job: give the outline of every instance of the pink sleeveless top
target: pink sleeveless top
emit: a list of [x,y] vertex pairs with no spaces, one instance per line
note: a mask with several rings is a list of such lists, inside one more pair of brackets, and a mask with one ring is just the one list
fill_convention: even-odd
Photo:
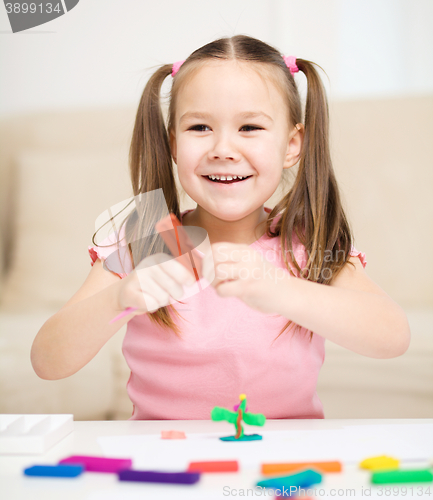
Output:
[[[314,333],[311,342],[309,334],[304,328],[295,334],[290,330],[275,340],[288,319],[279,315],[262,313],[251,308],[235,297],[220,298],[212,286],[203,278],[203,290],[181,301],[185,303],[173,305],[185,320],[172,316],[182,333],[182,338],[150,321],[147,314],[136,316],[129,322],[123,344],[123,352],[131,373],[126,389],[133,404],[132,419],[210,419],[211,408],[219,406],[231,409],[238,401],[239,393],[247,394],[249,411],[262,413],[268,418],[324,418],[323,408],[316,391],[318,375],[324,360],[324,338]],[[285,268],[280,250],[279,237],[269,238],[265,234],[250,246],[277,267]],[[104,260],[115,248],[90,246],[89,251],[93,264],[97,258]],[[301,269],[306,265],[306,251],[296,238],[294,244],[294,255]],[[358,256],[365,268],[365,255],[352,247],[351,255]]]

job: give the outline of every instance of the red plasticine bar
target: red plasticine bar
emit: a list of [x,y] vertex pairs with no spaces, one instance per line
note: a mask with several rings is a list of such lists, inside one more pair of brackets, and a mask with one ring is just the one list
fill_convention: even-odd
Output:
[[212,472],[236,472],[239,470],[238,461],[206,461],[202,462],[191,462],[188,467],[187,472],[199,472],[203,473]]
[[[175,215],[171,213],[159,221],[155,224],[155,228],[164,240],[174,257],[182,256],[188,254],[197,282],[202,275],[202,257],[195,248],[183,227]],[[180,258],[178,260],[188,269],[190,269],[188,260]]]
[[84,456],[74,455],[59,461],[59,464],[82,464],[87,472],[93,472],[116,473],[122,470],[132,468],[132,459],[120,459],[91,456]]

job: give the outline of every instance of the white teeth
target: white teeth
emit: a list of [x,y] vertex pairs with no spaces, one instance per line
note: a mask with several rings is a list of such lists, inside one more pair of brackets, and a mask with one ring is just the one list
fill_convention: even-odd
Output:
[[224,181],[227,180],[229,181],[238,179],[240,180],[244,179],[249,176],[235,176],[237,175],[232,176],[228,175],[227,177],[225,176],[221,176],[215,175],[211,174],[213,175],[208,175],[207,177],[212,180],[220,180]]

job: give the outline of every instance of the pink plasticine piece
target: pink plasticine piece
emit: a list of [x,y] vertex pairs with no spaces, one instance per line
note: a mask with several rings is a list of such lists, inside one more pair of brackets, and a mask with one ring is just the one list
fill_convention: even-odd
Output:
[[128,307],[122,312],[110,321],[110,325],[111,324],[117,321],[127,315],[136,310],[138,309],[134,307]]
[[185,439],[186,437],[185,433],[182,431],[161,431],[161,438],[164,439]]
[[59,461],[59,464],[79,464],[83,465],[85,470],[91,472],[117,473],[121,470],[132,468],[132,459],[120,459],[91,456],[84,456],[74,455]]

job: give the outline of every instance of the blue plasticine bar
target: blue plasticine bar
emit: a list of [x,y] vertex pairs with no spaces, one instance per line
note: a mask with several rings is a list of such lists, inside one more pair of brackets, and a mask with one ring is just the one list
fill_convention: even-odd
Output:
[[179,484],[194,484],[200,480],[200,473],[194,472],[169,472],[147,471],[127,469],[129,470],[120,470],[118,473],[119,480],[125,481],[149,482]]
[[314,470],[309,469],[299,473],[285,476],[278,477],[274,477],[266,480],[259,481],[256,485],[264,488],[275,489],[280,489],[284,488],[288,489],[291,487],[304,488],[308,488],[314,484],[319,484],[322,480],[322,475]]
[[24,469],[24,474],[30,476],[57,477],[76,477],[80,475],[84,471],[84,467],[81,465],[37,465]]

